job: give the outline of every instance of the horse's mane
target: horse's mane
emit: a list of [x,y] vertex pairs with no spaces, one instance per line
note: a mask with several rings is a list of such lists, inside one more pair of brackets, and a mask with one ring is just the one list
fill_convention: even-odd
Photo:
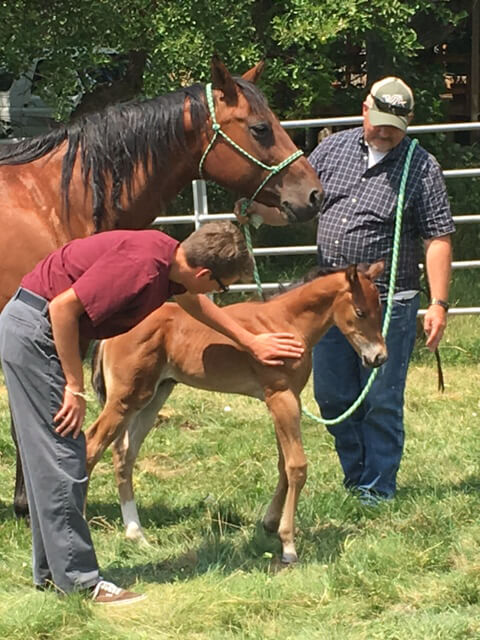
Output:
[[[162,96],[141,102],[124,103],[108,107],[97,113],[88,114],[68,125],[59,127],[45,134],[8,145],[0,145],[0,165],[15,165],[28,163],[44,156],[67,140],[68,146],[63,160],[61,186],[65,206],[68,211],[68,194],[74,163],[79,149],[82,165],[82,174],[85,186],[89,181],[93,191],[93,214],[96,230],[100,228],[105,209],[106,178],[111,177],[113,186],[110,203],[117,210],[121,210],[120,197],[124,188],[129,199],[135,168],[142,165],[148,175],[164,168],[171,153],[186,146],[183,118],[184,101],[189,99],[193,129],[200,132],[205,124],[207,116],[204,85],[197,83]],[[254,112],[261,113],[268,107],[262,93],[252,84],[235,76],[235,81],[244,94]]]

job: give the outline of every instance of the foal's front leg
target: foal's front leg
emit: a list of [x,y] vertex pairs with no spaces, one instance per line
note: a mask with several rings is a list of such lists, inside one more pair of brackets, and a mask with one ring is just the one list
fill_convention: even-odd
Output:
[[279,476],[277,486],[269,506],[263,520],[263,525],[266,531],[270,533],[277,533],[278,531],[282,514],[288,487],[288,482],[285,467],[285,462],[281,446],[277,435],[276,433],[276,438],[278,454],[278,460],[277,467]]
[[[279,519],[278,528],[278,534],[282,543],[282,562],[289,564],[298,560],[294,541],[295,513],[300,493],[306,481],[307,463],[301,439],[300,426],[300,402],[298,396],[290,390],[266,394],[266,403],[273,417],[279,450],[279,481],[274,495],[264,520],[266,527],[273,526]],[[280,468],[283,462],[283,470]]]

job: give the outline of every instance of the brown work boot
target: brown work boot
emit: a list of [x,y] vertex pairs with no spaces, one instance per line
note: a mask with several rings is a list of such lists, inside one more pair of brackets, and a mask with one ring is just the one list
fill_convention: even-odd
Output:
[[121,588],[110,582],[101,579],[92,590],[92,599],[95,604],[108,605],[118,605],[118,606],[130,604],[137,602],[146,598],[146,594],[140,594],[128,591]]

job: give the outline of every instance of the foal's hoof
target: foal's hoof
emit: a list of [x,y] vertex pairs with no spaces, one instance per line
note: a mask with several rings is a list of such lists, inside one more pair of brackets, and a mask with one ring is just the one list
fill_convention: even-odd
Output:
[[125,534],[127,539],[129,540],[145,546],[150,546],[150,545],[145,537],[143,532],[141,528],[135,523],[131,523],[127,526]]
[[296,553],[288,552],[286,552],[282,554],[281,562],[286,566],[290,566],[298,561],[298,557]]

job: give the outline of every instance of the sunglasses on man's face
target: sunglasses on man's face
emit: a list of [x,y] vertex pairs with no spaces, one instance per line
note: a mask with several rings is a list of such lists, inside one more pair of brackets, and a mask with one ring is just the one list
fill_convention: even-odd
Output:
[[220,292],[224,293],[228,292],[230,288],[229,285],[225,285],[221,280],[221,279],[213,275],[212,276],[212,277],[217,283],[219,287],[220,291]]
[[376,107],[381,111],[384,112],[399,116],[407,116],[411,111],[410,107],[397,104],[393,104],[383,99],[378,97],[372,96]]

